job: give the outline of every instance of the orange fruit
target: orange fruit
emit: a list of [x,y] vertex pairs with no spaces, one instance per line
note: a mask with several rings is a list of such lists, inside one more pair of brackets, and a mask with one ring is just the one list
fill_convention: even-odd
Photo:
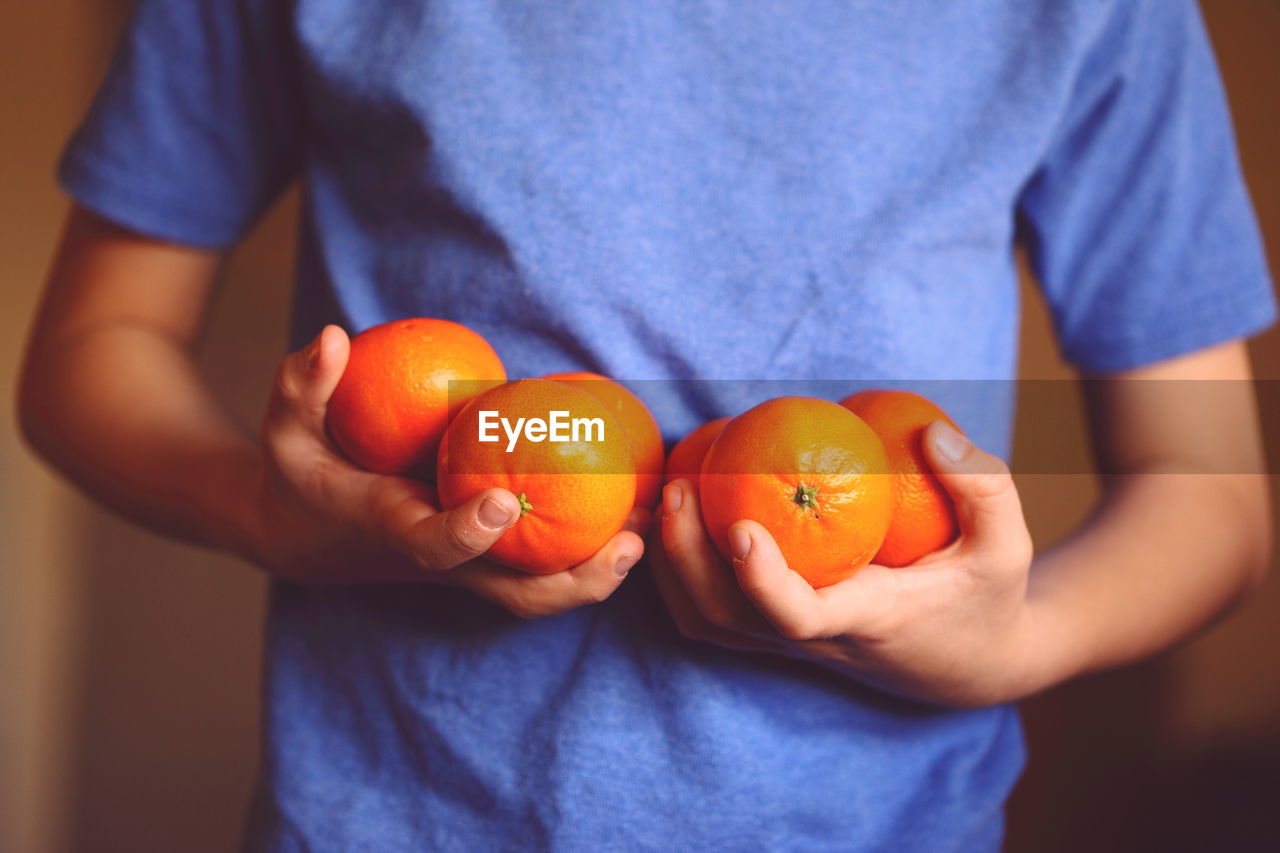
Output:
[[[352,337],[348,364],[329,402],[326,423],[330,437],[353,462],[371,472],[394,475],[410,474],[430,480],[440,438],[450,419],[470,397],[489,384],[505,381],[506,372],[497,354],[483,337],[458,323],[434,318],[409,318],[374,326]],[[490,380],[463,394],[456,385],[451,399],[450,380]]]
[[637,484],[635,505],[650,509],[656,506],[660,493],[664,459],[664,444],[658,424],[644,403],[623,385],[602,375],[589,372],[569,372],[547,375],[544,379],[568,383],[598,398],[622,425],[629,439],[632,456],[636,466]]
[[690,479],[697,487],[703,461],[711,445],[731,418],[721,417],[707,422],[691,431],[673,447],[666,460],[664,484],[680,478]]
[[869,562],[879,548],[890,523],[892,492],[884,446],[871,428],[856,415],[829,401],[800,397],[781,397],[762,403],[730,421],[708,450],[701,472],[700,501],[706,527],[720,552],[729,558],[727,532],[731,523],[748,518],[762,524],[773,536],[789,566],[817,589],[844,580]]
[[[490,549],[487,556],[513,568],[536,574],[554,573],[576,566],[595,554],[624,524],[634,504],[636,478],[627,435],[605,405],[587,392],[560,382],[532,379],[506,383],[474,397],[450,423],[438,450],[437,486],[442,507],[450,510],[488,488],[502,487],[516,494],[522,506],[521,516]],[[571,429],[563,433],[568,441],[553,441],[554,433],[547,430],[539,441],[517,419],[541,419],[549,428],[552,412],[568,412],[571,419],[599,419],[599,431],[590,425],[574,435]],[[505,418],[508,424],[497,428],[498,441],[480,442],[481,429],[496,418]],[[512,442],[508,429],[520,436]]]
[[941,420],[956,426],[942,409],[921,395],[901,390],[869,390],[852,395],[840,403],[864,419],[881,438],[889,460],[889,470],[893,473],[894,511],[885,540],[875,558],[875,563],[895,567],[905,566],[949,544],[959,533],[953,502],[931,472],[923,453],[923,431],[930,422]]

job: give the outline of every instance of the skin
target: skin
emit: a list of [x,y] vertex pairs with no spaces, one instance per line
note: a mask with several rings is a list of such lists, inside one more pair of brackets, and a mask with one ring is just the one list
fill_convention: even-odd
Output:
[[[1086,398],[1105,477],[1105,496],[1089,521],[1057,547],[1035,557],[1012,479],[1002,461],[963,441],[947,454],[945,424],[931,425],[925,439],[929,461],[957,505],[962,534],[953,545],[903,570],[870,566],[843,583],[816,592],[784,563],[767,531],[748,519],[732,525],[738,556],[728,567],[705,537],[690,481],[669,483],[651,548],[654,576],[677,624],[688,637],[730,648],[807,659],[900,695],[951,706],[978,706],[1019,698],[1084,672],[1134,661],[1187,637],[1260,583],[1270,554],[1270,514],[1265,479],[1264,470],[1256,412],[1248,382],[1229,383],[1210,407],[1152,391],[1152,383],[1091,383]],[[29,443],[61,472],[109,507],[158,532],[238,554],[272,575],[303,583],[334,584],[380,581],[440,583],[464,587],[527,619],[607,599],[643,552],[644,511],[585,564],[558,575],[529,576],[480,558],[519,512],[514,494],[494,488],[451,512],[437,512],[428,486],[356,470],[337,453],[323,432],[324,407],[345,366],[349,341],[335,326],[281,363],[257,440],[239,432],[213,398],[194,363],[193,343],[207,309],[220,260],[218,254],[159,243],[118,228],[81,209],[72,211],[31,336],[20,389],[19,417]],[[1236,341],[1115,377],[1247,380],[1251,374],[1243,345]]]
[[241,433],[214,399],[196,366],[193,347],[208,306],[220,261],[217,253],[175,246],[138,236],[82,209],[72,209],[29,341],[19,395],[19,419],[28,442],[63,474],[107,506],[157,532],[240,555],[273,576],[304,583],[424,582],[462,586],[524,618],[550,615],[609,597],[643,553],[643,512],[584,564],[557,575],[531,576],[479,558],[518,516],[519,503],[509,491],[492,488],[450,512],[438,512],[430,487],[412,480],[367,473],[346,461],[324,434],[325,406],[345,367],[350,345],[342,329],[327,326],[308,347],[285,358],[278,369],[257,440]]
[[[1252,387],[1245,381],[1215,383],[1191,393],[1188,385],[1159,387],[1155,382],[1089,382],[1086,395],[1094,442],[1104,471],[1104,496],[1090,518],[1065,541],[1038,556],[1034,553],[1014,482],[1002,460],[979,449],[942,421],[929,425],[924,439],[928,460],[957,507],[962,534],[954,544],[901,570],[871,565],[844,582],[816,591],[786,565],[768,531],[751,520],[736,521],[729,530],[735,557],[727,567],[704,535],[694,486],[686,479],[667,485],[652,561],[660,590],[684,635],[732,649],[766,652],[809,660],[901,696],[947,706],[974,707],[1019,699],[1085,672],[1126,664],[1167,648],[1204,626],[1261,583],[1271,554],[1270,504]],[[1111,378],[1246,380],[1252,377],[1244,344],[1231,342]]]

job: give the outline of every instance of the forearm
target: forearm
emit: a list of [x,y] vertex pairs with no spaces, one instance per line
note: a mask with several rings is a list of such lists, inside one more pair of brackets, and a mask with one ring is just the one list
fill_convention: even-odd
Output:
[[1260,581],[1270,556],[1269,506],[1266,479],[1262,474],[1217,474],[1150,471],[1115,477],[1097,511],[1074,536],[1034,560],[1028,587],[1030,692],[1083,673],[1135,661],[1173,645],[1221,614]]
[[199,544],[243,553],[247,545],[246,516],[257,475],[259,454],[253,442],[235,427],[208,390],[183,341],[159,327],[140,321],[115,321],[78,330],[74,336],[46,343],[30,355],[20,398],[20,416],[28,441],[58,470],[110,508],[158,532]]
[[[523,617],[549,615],[606,598],[622,581],[616,567],[633,565],[644,547],[635,531],[621,530],[587,562],[555,575],[530,575],[479,559],[519,516],[517,497],[504,489],[488,489],[448,512],[437,511],[433,487],[415,480],[368,473],[336,454],[327,436],[324,412],[348,362],[349,340],[340,328],[326,326],[307,349],[284,357],[275,375],[258,443],[241,432],[215,400],[191,356],[221,258],[216,252],[174,245],[129,232],[85,210],[73,208],[30,336],[18,403],[20,420],[29,442],[59,470],[106,505],[156,531],[196,543],[234,551],[278,579],[309,584],[396,582],[445,583],[472,591]],[[480,508],[493,503],[506,510],[502,523]]]

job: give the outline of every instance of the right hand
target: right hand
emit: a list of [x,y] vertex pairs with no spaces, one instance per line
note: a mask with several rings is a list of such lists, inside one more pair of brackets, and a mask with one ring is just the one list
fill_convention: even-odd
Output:
[[464,587],[525,619],[551,615],[608,598],[643,553],[648,514],[638,509],[623,528],[584,564],[553,575],[530,575],[481,558],[484,553],[519,517],[519,504],[512,492],[494,487],[449,511],[439,511],[433,487],[421,481],[366,472],[344,458],[326,435],[326,406],[346,366],[350,341],[340,328],[328,325],[309,346],[286,357],[277,372],[262,430],[262,458],[255,495],[246,507],[251,560],[276,577],[302,583],[327,584],[424,581]]

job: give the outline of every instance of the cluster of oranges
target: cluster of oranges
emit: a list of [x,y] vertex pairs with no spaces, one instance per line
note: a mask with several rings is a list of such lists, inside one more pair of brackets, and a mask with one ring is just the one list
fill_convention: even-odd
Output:
[[727,528],[739,519],[758,521],[772,534],[788,564],[816,588],[839,582],[870,562],[900,568],[951,543],[958,532],[953,504],[931,472],[923,454],[923,430],[939,419],[956,426],[939,407],[918,394],[899,390],[868,390],[847,397],[838,404],[810,397],[779,397],[760,404],[735,418],[720,418],[701,425],[675,445],[667,462],[666,479],[687,478],[698,487],[703,520],[718,549],[728,558]]
[[[434,483],[443,509],[455,508],[487,488],[502,487],[518,495],[522,516],[488,551],[490,558],[530,573],[558,572],[587,560],[621,528],[635,505],[653,509],[659,497],[664,460],[662,439],[657,423],[642,402],[620,384],[593,373],[567,373],[509,382],[502,361],[483,337],[461,325],[440,319],[411,318],[373,327],[352,338],[348,364],[328,406],[327,426],[330,437],[354,464],[378,473],[413,477]],[[483,415],[496,412],[510,423],[524,423],[558,411],[603,424],[593,441],[506,440],[480,441]]]
[[[490,558],[532,574],[561,571],[587,559],[621,528],[634,507],[655,508],[664,479],[688,478],[696,488],[709,536],[727,556],[727,527],[739,519],[755,519],[772,533],[789,565],[816,587],[837,583],[870,562],[901,567],[949,543],[957,533],[954,509],[927,466],[921,444],[924,426],[948,416],[924,397],[904,391],[863,391],[836,404],[815,398],[785,397],[769,400],[736,417],[709,421],[681,440],[666,459],[659,427],[643,403],[621,384],[594,373],[565,373],[508,382],[505,369],[491,346],[477,333],[444,319],[414,318],[374,326],[352,339],[349,362],[330,402],[327,423],[331,438],[354,463],[377,473],[416,477],[435,483],[443,509],[455,507],[488,488],[502,487],[518,495],[522,515],[489,551]],[[557,410],[602,427],[592,439],[575,434],[572,440],[545,440],[545,417]],[[506,424],[543,423],[542,433],[520,442],[516,433],[481,439],[496,412]]]

